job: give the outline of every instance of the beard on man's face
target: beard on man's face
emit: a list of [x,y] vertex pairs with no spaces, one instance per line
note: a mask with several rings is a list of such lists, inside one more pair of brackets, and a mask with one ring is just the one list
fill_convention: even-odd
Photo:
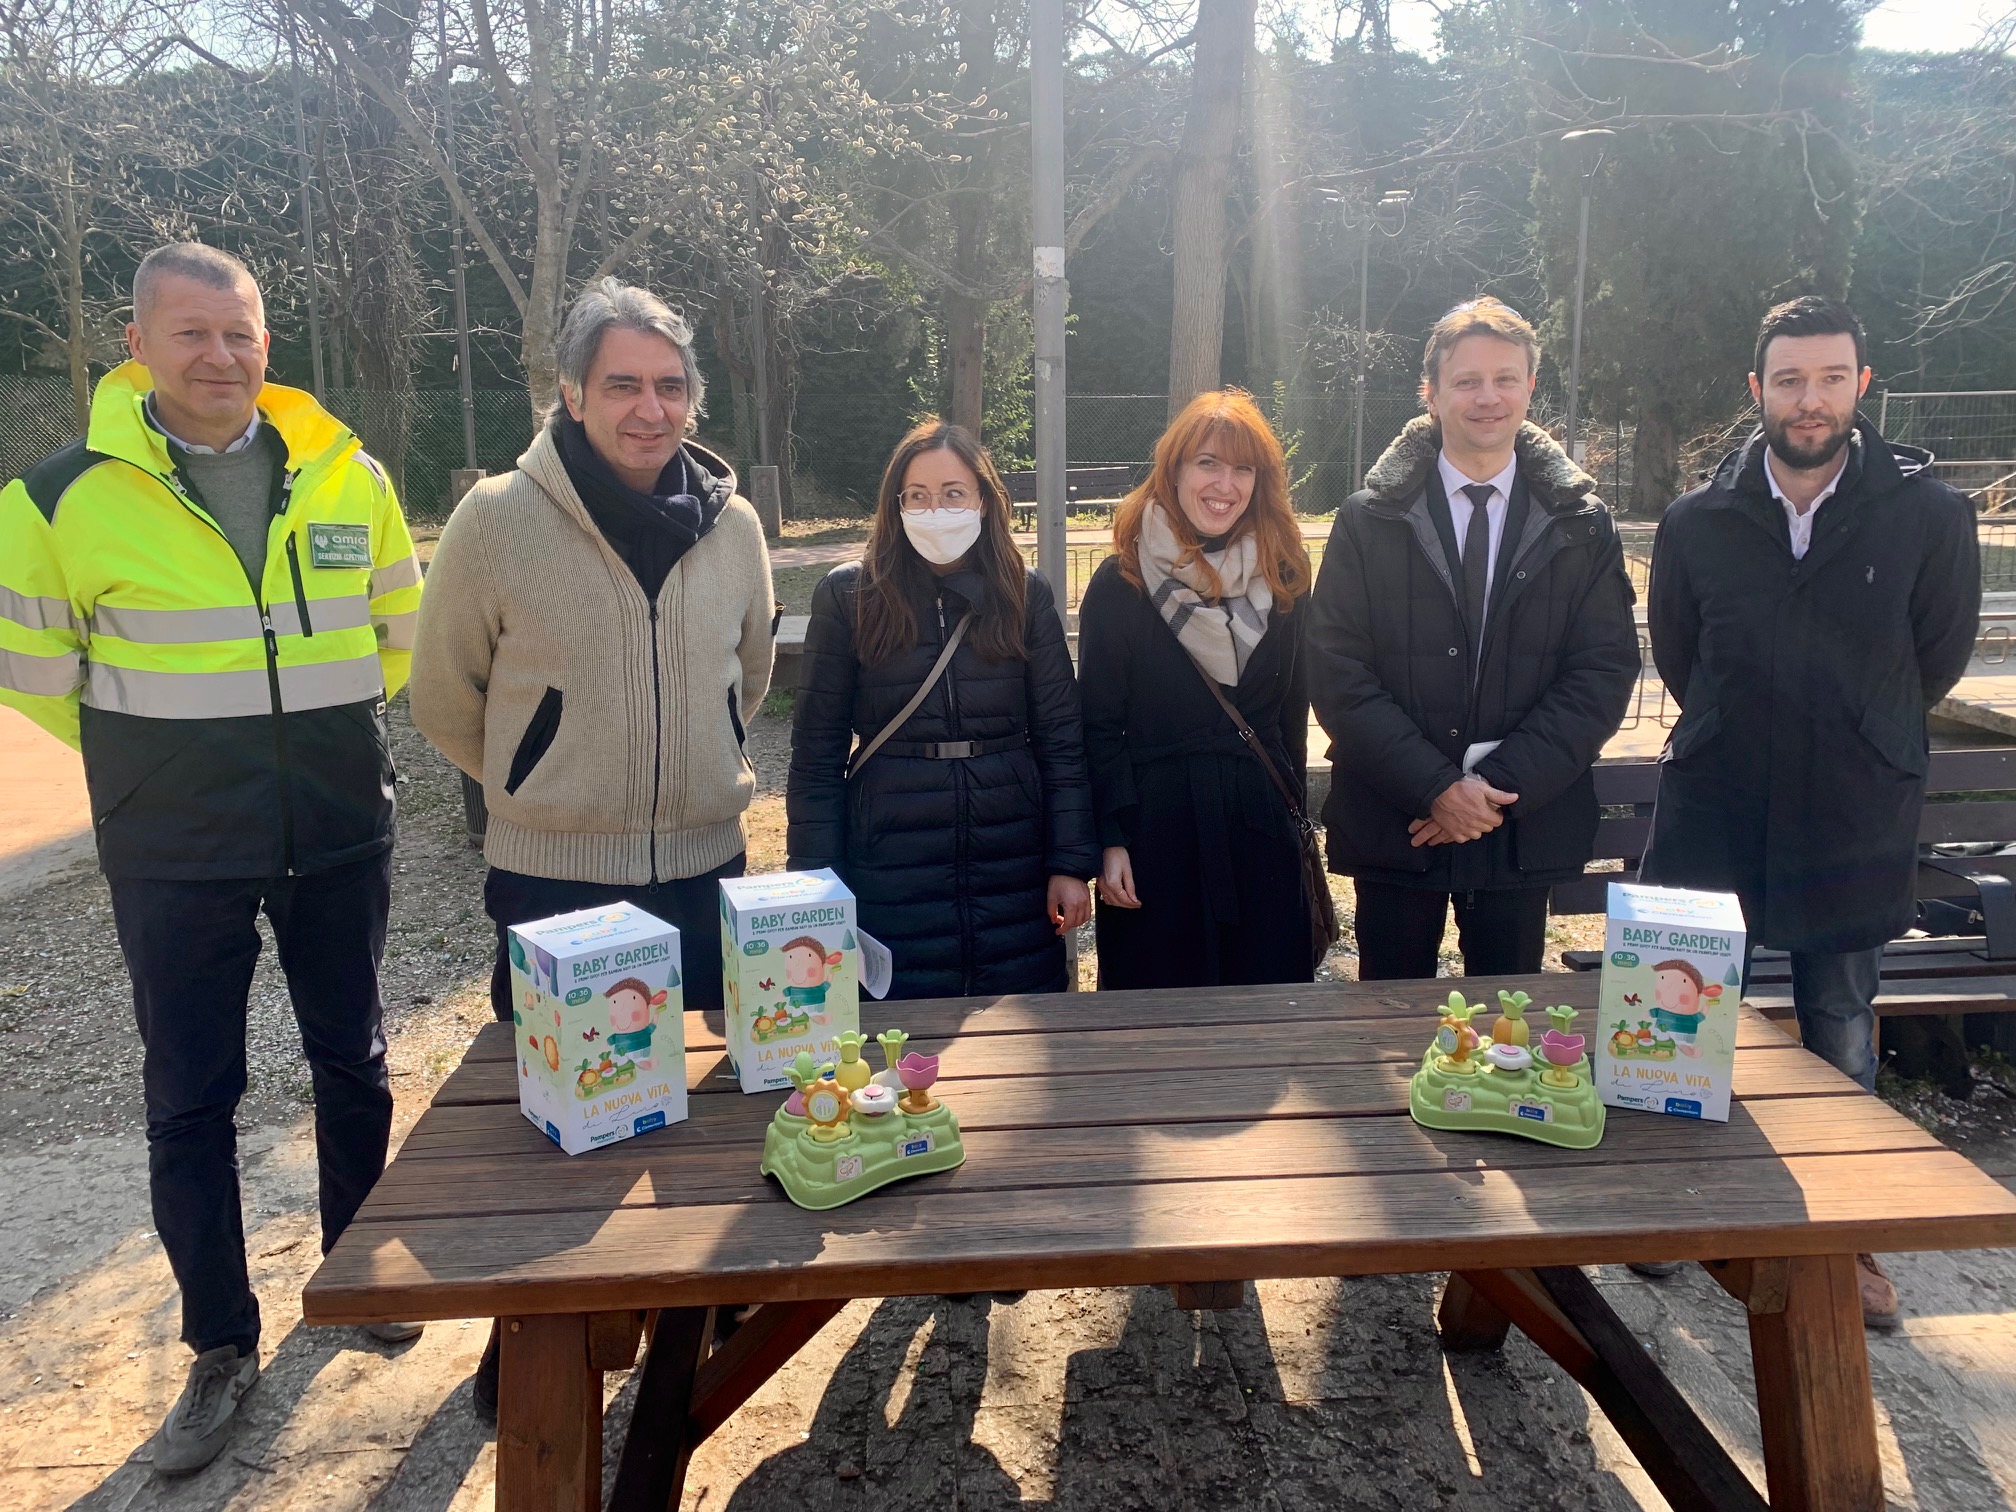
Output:
[[1836,457],[1853,432],[1854,420],[1852,415],[1839,419],[1814,440],[1793,432],[1792,425],[1807,417],[1795,412],[1790,415],[1764,419],[1764,429],[1770,450],[1787,466],[1801,471],[1820,467]]

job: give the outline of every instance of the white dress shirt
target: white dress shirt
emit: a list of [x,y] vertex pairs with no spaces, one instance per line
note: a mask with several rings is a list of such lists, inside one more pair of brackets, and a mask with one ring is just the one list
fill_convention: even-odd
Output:
[[1454,466],[1444,453],[1438,453],[1439,475],[1449,502],[1459,562],[1474,506],[1469,495],[1461,491],[1467,486],[1487,481],[1494,491],[1486,505],[1489,550],[1486,565],[1486,612],[1509,509],[1509,493],[1516,475],[1516,457],[1500,472],[1489,480],[1472,479]]
[[1849,447],[1845,444],[1841,449],[1839,463],[1831,479],[1803,513],[1783,492],[1775,475],[1773,455],[1767,446],[1765,460],[1765,472],[1771,493],[1785,509],[1789,526],[1791,550],[1795,560],[1802,560],[1810,546],[1815,517],[1821,506],[1831,498],[1839,486],[1848,461]]
[[[218,449],[186,441],[169,430],[161,421],[151,391],[145,398],[145,417],[150,425],[184,452],[201,455],[219,455]],[[253,417],[242,435],[222,449],[222,454],[236,454],[252,444],[263,419],[255,408]]]

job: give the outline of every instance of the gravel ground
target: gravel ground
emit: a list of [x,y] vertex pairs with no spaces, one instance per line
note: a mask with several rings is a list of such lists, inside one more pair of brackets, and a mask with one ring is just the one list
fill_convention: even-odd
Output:
[[[86,862],[8,900],[13,919],[0,946],[0,1043],[9,1071],[0,1086],[0,1153],[142,1130],[141,1047],[133,1026],[130,987],[117,947],[106,884],[94,865]],[[420,1062],[457,1060],[467,1040],[460,1023],[473,1004],[488,1016],[484,988],[492,944],[481,908],[481,862],[462,839],[459,788],[451,768],[412,728],[402,698],[393,704],[391,725],[398,780],[400,824],[389,935],[382,984],[396,1076],[412,1074]],[[309,1075],[271,938],[262,916],[262,951],[251,989],[247,1028],[248,1090],[239,1112],[241,1128],[289,1122],[311,1105]]]

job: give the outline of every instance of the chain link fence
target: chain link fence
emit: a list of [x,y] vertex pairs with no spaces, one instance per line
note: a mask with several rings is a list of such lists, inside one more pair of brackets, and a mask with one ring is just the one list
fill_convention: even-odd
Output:
[[2016,391],[1977,391],[1973,392],[1886,392],[1879,403],[1878,427],[1888,439],[1924,447],[1934,453],[1934,469],[1941,478],[1974,498],[1978,512],[1984,591],[2016,591]]

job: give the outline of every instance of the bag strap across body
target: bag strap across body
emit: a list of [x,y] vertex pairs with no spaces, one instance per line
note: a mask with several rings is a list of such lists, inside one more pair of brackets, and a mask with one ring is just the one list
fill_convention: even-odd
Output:
[[953,630],[932,667],[916,691],[898,712],[870,741],[859,747],[849,762],[845,775],[850,778],[908,721],[942,677],[971,624],[972,615],[968,612]]
[[1254,730],[1210,673],[1192,658],[1192,662],[1206,686],[1235,727],[1243,744],[1256,758],[1283,799],[1295,830],[1308,925],[1311,973],[1320,967],[1330,948],[1341,938],[1341,926],[1328,885],[1327,867],[1314,824],[1307,817],[1296,794],[1268,753]]
[[1314,827],[1307,818],[1292,788],[1266,751],[1256,732],[1214,678],[1192,658],[1191,663],[1207,688],[1234,725],[1241,740],[1257,759],[1288,807],[1291,818],[1299,832],[1306,834],[1313,832]]

